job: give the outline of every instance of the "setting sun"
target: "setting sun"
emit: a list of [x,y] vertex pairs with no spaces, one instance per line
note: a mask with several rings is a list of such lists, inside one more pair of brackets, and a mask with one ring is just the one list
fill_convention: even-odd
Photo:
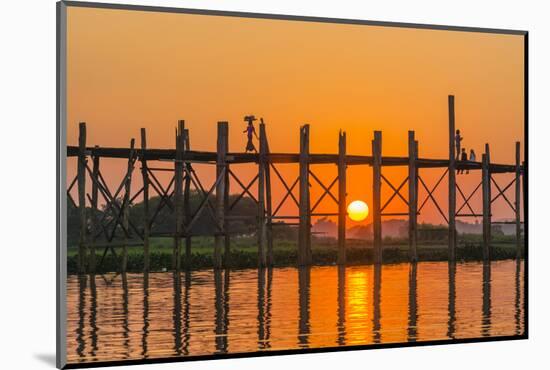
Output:
[[357,200],[350,203],[347,208],[348,214],[351,220],[356,221],[361,221],[367,218],[369,211],[367,204],[365,202],[358,200]]

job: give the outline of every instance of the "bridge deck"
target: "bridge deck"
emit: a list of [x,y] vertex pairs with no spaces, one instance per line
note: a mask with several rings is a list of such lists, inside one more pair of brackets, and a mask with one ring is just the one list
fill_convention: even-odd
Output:
[[[130,148],[88,147],[87,154],[107,158],[128,158],[130,154]],[[183,160],[195,163],[216,163],[217,156],[217,152],[193,151],[186,151],[183,156]],[[259,159],[259,154],[255,153],[233,153],[229,152],[226,157],[226,162],[231,164],[258,163]],[[148,160],[174,160],[176,155],[176,149],[147,149],[144,157]],[[268,153],[268,158],[270,163],[299,163],[299,159],[300,155],[296,153]],[[338,164],[338,154],[317,154],[313,153],[309,155],[309,164]],[[422,168],[442,168],[449,167],[449,159],[439,159],[419,158],[417,161],[417,167]],[[372,166],[373,160],[373,156],[353,155],[346,155],[345,160],[347,165],[368,165]],[[409,162],[409,157],[394,157],[382,156],[382,166],[408,166]],[[490,171],[493,173],[502,173],[515,172],[515,165],[501,164],[490,163]],[[462,162],[458,161],[456,168],[460,169],[479,170],[483,167],[481,162]],[[78,146],[67,146],[67,157],[78,157]],[[142,150],[136,149],[138,158],[142,157]]]

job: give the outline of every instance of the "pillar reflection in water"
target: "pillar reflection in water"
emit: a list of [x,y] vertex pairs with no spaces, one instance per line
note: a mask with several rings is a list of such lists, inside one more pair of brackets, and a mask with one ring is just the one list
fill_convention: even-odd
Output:
[[374,270],[373,293],[373,343],[381,343],[381,300],[382,268],[381,264],[374,264]]
[[89,320],[91,331],[90,336],[91,344],[90,357],[95,358],[97,353],[98,347],[98,340],[97,311],[97,291],[95,278],[95,274],[90,274],[90,322]]
[[[185,271],[184,275],[179,271],[173,271],[173,295],[174,301],[173,308],[173,312],[174,352],[179,355],[189,355],[189,350],[190,334],[189,330],[190,320],[190,305],[189,298],[191,282],[191,271]],[[182,277],[184,280],[184,291],[182,287]]]
[[126,272],[121,274],[123,294],[122,297],[123,321],[123,336],[124,340],[123,342],[123,346],[126,350],[125,359],[130,357],[130,339],[129,316],[129,293],[127,276]]
[[484,337],[490,335],[491,317],[491,262],[483,262],[483,278],[482,283],[483,287],[482,292],[483,297],[482,320],[482,324],[481,333]]
[[449,317],[448,320],[448,324],[447,337],[454,339],[456,332],[456,262],[450,261],[448,263],[448,313]]
[[409,299],[408,322],[408,326],[407,339],[409,342],[413,342],[417,340],[417,322],[418,318],[417,299],[417,262],[412,262],[409,266]]
[[172,316],[173,320],[174,348],[174,352],[178,355],[182,355],[182,322],[181,315],[182,311],[181,302],[181,272],[178,270],[173,272],[173,288],[174,292],[173,297],[174,300],[173,305],[173,312]]
[[305,348],[309,347],[310,321],[310,267],[308,266],[298,268],[299,292],[299,316],[298,339],[298,346],[301,348]]
[[215,341],[216,353],[227,353],[228,349],[228,340],[227,336],[229,323],[228,319],[229,311],[229,292],[230,274],[229,269],[224,270],[216,269],[214,271],[215,295],[215,332],[216,336]]
[[516,258],[515,275],[515,313],[514,315],[515,319],[516,335],[522,334],[521,325],[521,260]]
[[141,356],[145,359],[149,358],[148,349],[149,321],[149,273],[145,272],[143,276],[143,284],[142,288],[143,292],[143,316],[142,339],[141,341],[142,345],[142,349]]
[[85,346],[86,346],[84,329],[85,331],[86,299],[87,275],[79,275],[78,278],[79,291],[78,308],[78,317],[79,317],[77,330],[76,331],[76,338],[77,346],[76,351],[79,357],[84,358],[85,356]]
[[185,272],[185,281],[184,279],[185,290],[183,300],[183,329],[182,327],[183,335],[182,352],[185,356],[189,354],[189,348],[191,336],[190,331],[190,300],[191,278],[191,272],[187,269]]
[[338,268],[338,318],[337,327],[338,335],[337,344],[341,346],[346,344],[345,318],[346,312],[345,308],[346,302],[346,267],[343,265],[339,265]]
[[270,342],[271,308],[271,289],[273,272],[273,268],[258,268],[258,290],[257,294],[258,300],[258,349],[268,349],[271,347]]

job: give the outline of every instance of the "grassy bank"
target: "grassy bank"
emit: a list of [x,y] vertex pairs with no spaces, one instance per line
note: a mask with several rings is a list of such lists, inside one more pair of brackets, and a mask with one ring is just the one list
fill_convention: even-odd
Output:
[[[255,239],[251,237],[247,238],[232,238],[230,261],[229,265],[233,268],[252,268],[257,266],[257,250]],[[172,240],[167,238],[152,238],[151,243],[151,271],[170,270],[172,263]],[[193,239],[192,252],[190,264],[194,269],[209,268],[213,267],[213,238],[207,237],[198,237]],[[337,258],[337,243],[331,239],[314,239],[312,246],[312,257],[314,265],[333,265]],[[348,264],[370,264],[373,260],[372,242],[360,240],[347,240],[347,258]],[[457,249],[457,261],[469,261],[482,260],[481,239],[477,236],[462,236]],[[406,240],[398,239],[385,239],[384,244],[383,255],[384,263],[408,262],[408,245]],[[275,266],[295,266],[297,259],[296,243],[291,241],[278,240],[274,241],[274,252]],[[419,261],[446,261],[448,256],[447,244],[442,242],[433,241],[420,244],[418,248]],[[496,239],[492,245],[492,259],[497,260],[514,258],[516,254],[516,247],[514,238],[502,236]],[[142,272],[143,266],[143,247],[129,247],[128,252],[128,271]],[[119,261],[108,251],[99,272],[110,272],[119,270]],[[68,250],[68,273],[73,274],[77,272],[77,250],[74,246]],[[96,260],[98,264],[103,254],[103,250],[98,250]],[[182,266],[186,263],[184,255],[182,259]],[[120,248],[116,251],[120,255]]]

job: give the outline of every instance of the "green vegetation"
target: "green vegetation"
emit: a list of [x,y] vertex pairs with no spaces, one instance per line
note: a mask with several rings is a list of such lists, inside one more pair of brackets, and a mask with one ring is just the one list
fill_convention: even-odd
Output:
[[[230,259],[229,263],[232,268],[252,268],[257,266],[257,251],[256,240],[254,236],[232,238]],[[151,238],[151,270],[156,271],[169,270],[172,264],[172,250],[173,240],[169,238]],[[191,264],[194,269],[209,268],[213,266],[213,237],[193,237]],[[337,258],[337,243],[334,239],[326,238],[314,238],[312,248],[312,256],[314,265],[333,265]],[[372,242],[363,240],[347,240],[347,256],[348,264],[371,264],[373,259]],[[467,261],[482,260],[481,235],[461,235],[457,252],[457,259]],[[274,243],[274,252],[275,266],[295,266],[297,258],[296,242],[292,240],[276,239]],[[384,238],[384,263],[408,262],[408,247],[407,240],[394,238]],[[419,261],[446,261],[448,256],[446,243],[441,241],[421,242],[418,248]],[[492,260],[497,260],[514,258],[516,254],[515,238],[509,236],[499,235],[494,237],[492,248]],[[142,272],[143,266],[143,247],[128,247],[128,271]],[[109,250],[98,272],[116,271],[120,268],[118,261]],[[68,253],[68,273],[76,273],[77,249],[71,246]],[[98,265],[103,253],[103,248],[98,248],[97,257]]]

